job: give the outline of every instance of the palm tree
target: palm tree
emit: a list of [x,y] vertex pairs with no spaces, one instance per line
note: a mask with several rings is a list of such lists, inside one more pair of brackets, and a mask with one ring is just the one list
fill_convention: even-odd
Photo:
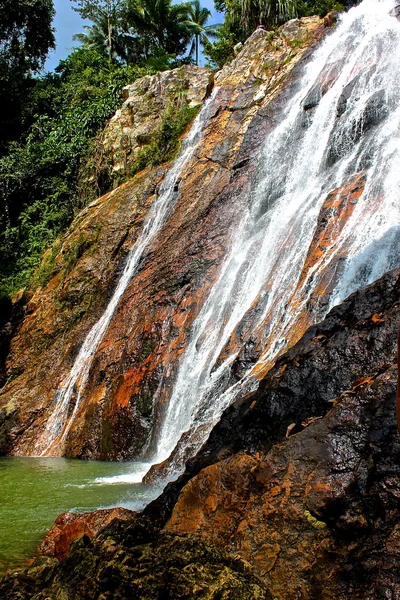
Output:
[[296,16],[297,10],[298,0],[260,0],[260,15],[261,21],[265,21],[266,26],[271,26],[288,20]]
[[116,55],[120,57],[124,55],[122,39],[116,25],[110,25],[108,18],[104,15],[99,15],[93,18],[93,25],[84,25],[85,33],[78,33],[73,36],[73,40],[79,41],[84,46],[98,50],[102,55],[107,54],[110,60]]
[[167,53],[176,54],[180,54],[185,50],[190,34],[185,23],[188,22],[189,4],[178,4],[172,5],[171,0],[129,0],[125,18],[129,27],[130,27],[140,35],[149,40],[150,45],[155,45],[162,49]]
[[261,23],[268,27],[278,24],[295,16],[298,0],[241,0],[241,21],[243,26],[249,33],[257,27]]
[[87,34],[78,34],[73,38],[87,45],[95,45],[99,47],[105,46],[100,39],[101,35],[106,35],[106,46],[110,62],[113,54],[113,39],[115,36],[114,32],[119,22],[122,9],[126,0],[70,0],[74,3],[78,5],[72,8],[84,18],[89,19],[95,25],[91,26],[85,26]]
[[185,24],[189,31],[192,35],[191,46],[189,53],[191,57],[195,51],[196,65],[198,65],[199,57],[199,49],[200,43],[204,44],[210,41],[209,38],[216,38],[218,29],[220,25],[219,24],[205,25],[211,16],[211,12],[206,8],[200,6],[200,0],[193,0],[189,6],[189,19]]

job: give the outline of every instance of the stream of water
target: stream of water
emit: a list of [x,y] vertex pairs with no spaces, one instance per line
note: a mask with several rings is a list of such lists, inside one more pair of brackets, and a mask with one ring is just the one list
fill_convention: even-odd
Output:
[[[84,341],[71,370],[65,381],[61,384],[55,397],[53,409],[44,429],[39,435],[35,447],[35,454],[43,456],[56,455],[62,452],[64,442],[79,410],[82,392],[87,382],[95,352],[102,340],[120,300],[125,291],[128,284],[138,269],[152,242],[172,211],[179,193],[176,185],[184,167],[192,157],[202,137],[203,126],[207,116],[208,107],[217,91],[215,89],[211,96],[204,104],[183,144],[178,158],[169,170],[160,187],[160,191],[152,205],[142,231],[129,254],[124,270],[111,299],[104,313],[91,330]],[[70,404],[72,395],[76,395],[74,409],[70,412]]]
[[[185,446],[176,454],[175,471],[179,471],[188,452],[193,455],[225,408],[238,394],[255,387],[257,382],[251,369],[237,384],[229,386],[231,365],[237,351],[218,361],[230,337],[255,302],[259,308],[254,326],[263,325],[270,342],[258,363],[270,363],[288,343],[291,327],[301,313],[309,309],[314,321],[321,319],[329,308],[400,263],[400,23],[390,14],[394,6],[393,0],[365,0],[342,17],[341,22],[316,50],[306,65],[296,91],[283,108],[279,125],[268,137],[262,150],[247,207],[219,275],[192,328],[190,341],[182,357],[152,462],[160,462],[168,457],[186,431]],[[71,509],[80,512],[104,506],[120,505],[136,509],[151,497],[148,488],[138,483],[149,465],[134,463],[108,463],[73,461],[57,458],[36,459],[0,458],[0,566],[14,565],[33,551],[58,514]],[[59,454],[80,405],[80,394],[87,382],[94,354],[101,341],[127,285],[136,272],[152,241],[171,213],[177,197],[176,184],[182,171],[199,144],[212,97],[198,116],[177,160],[167,175],[142,231],[129,256],[121,278],[106,310],[86,338],[73,367],[54,400],[53,412],[37,441],[37,455]],[[302,278],[302,271],[316,227],[321,207],[330,192],[345,185],[358,173],[366,176],[365,187],[353,211],[328,248]],[[323,306],[311,303],[321,278],[339,255],[341,259],[339,274]],[[74,409],[69,413],[71,394],[77,394]]]
[[[225,408],[240,394],[258,384],[251,371],[232,387],[228,387],[230,367],[238,352],[231,352],[222,362],[218,360],[231,335],[255,302],[258,306],[258,318],[252,327],[262,324],[270,344],[258,362],[270,363],[287,346],[291,329],[301,313],[309,312],[314,322],[321,320],[329,309],[357,289],[369,283],[400,262],[400,23],[391,13],[395,3],[391,0],[366,0],[343,16],[338,26],[317,49],[305,68],[297,90],[282,109],[279,125],[266,139],[240,230],[236,231],[228,256],[222,267],[220,275],[193,326],[189,345],[183,354],[153,461],[160,462],[168,458],[185,432],[181,452],[175,451],[173,469],[179,470],[188,455],[194,455]],[[300,282],[302,270],[316,227],[321,207],[329,193],[344,186],[358,174],[366,174],[365,188],[351,216],[320,258]],[[346,265],[339,271],[336,284],[321,307],[319,302],[312,302],[313,294],[318,296],[318,283],[339,254]]]

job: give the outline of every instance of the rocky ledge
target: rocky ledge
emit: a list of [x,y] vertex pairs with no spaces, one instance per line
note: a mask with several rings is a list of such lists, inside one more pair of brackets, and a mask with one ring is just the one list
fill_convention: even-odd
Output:
[[65,560],[41,556],[29,569],[9,573],[0,586],[0,596],[6,600],[85,599],[237,599],[368,600],[400,598],[400,500],[400,437],[396,428],[397,334],[400,324],[400,270],[394,270],[334,308],[323,322],[310,328],[302,338],[261,381],[258,391],[227,409],[199,454],[188,463],[186,472],[141,514],[122,520],[118,518],[91,539],[86,535],[74,541]]
[[132,168],[139,152],[147,145],[169,107],[174,106],[183,101],[190,106],[197,106],[201,104],[210,92],[213,86],[213,75],[210,69],[191,65],[187,65],[180,68],[143,77],[123,89],[123,97],[124,103],[107,125],[104,132],[103,141],[104,160],[110,162],[112,173],[126,176]]

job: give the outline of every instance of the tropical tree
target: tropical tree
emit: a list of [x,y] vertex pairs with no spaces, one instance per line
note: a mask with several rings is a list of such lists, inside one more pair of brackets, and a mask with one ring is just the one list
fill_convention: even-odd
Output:
[[[206,43],[204,53],[213,64],[220,67],[233,57],[235,44],[245,41],[250,34],[261,24],[269,29],[286,21],[298,14],[298,7],[301,2],[314,0],[214,0],[216,10],[223,13],[225,17],[223,25],[217,29],[217,41],[213,43]],[[330,3],[335,0],[325,0]]]
[[115,37],[114,32],[118,29],[118,25],[125,5],[125,0],[70,0],[78,5],[73,8],[85,19],[89,19],[94,25],[90,27],[87,34],[82,34],[84,36],[82,39],[84,43],[96,39],[98,44],[102,32],[106,35],[106,46],[109,59],[111,62],[114,50],[113,46]]
[[126,55],[123,35],[116,22],[110,30],[108,19],[103,15],[95,16],[91,25],[84,25],[85,32],[76,34],[73,37],[74,40],[78,41],[86,47],[94,49],[103,55],[107,55],[111,59],[118,57],[126,60]]
[[3,153],[9,140],[17,138],[23,131],[26,119],[26,92],[33,85],[32,74],[37,72],[43,67],[48,51],[55,46],[55,41],[52,22],[55,13],[52,0],[0,0],[0,96],[2,104],[2,110],[0,116],[0,154]]
[[297,0],[241,0],[241,19],[242,25],[249,33],[257,27],[257,25],[262,24],[268,28],[290,19],[296,15],[297,5]]
[[186,23],[186,26],[191,33],[192,34],[191,45],[189,52],[189,56],[191,56],[195,53],[196,66],[198,65],[199,57],[199,49],[200,43],[204,45],[210,42],[210,38],[216,38],[219,25],[215,24],[205,25],[211,16],[211,12],[206,8],[200,6],[200,0],[193,0],[189,6],[189,19]]
[[189,11],[190,5],[186,3],[173,5],[171,0],[128,0],[127,9],[125,13],[125,19],[129,28],[142,37],[146,45],[146,54],[148,57],[154,48],[159,48],[169,54],[181,55],[184,52],[191,35],[187,27],[187,23],[189,19]]

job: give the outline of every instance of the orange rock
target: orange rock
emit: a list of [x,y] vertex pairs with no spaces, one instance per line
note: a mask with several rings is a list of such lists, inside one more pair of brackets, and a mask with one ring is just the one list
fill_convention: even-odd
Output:
[[63,560],[67,554],[71,544],[74,540],[86,534],[91,539],[105,527],[115,519],[124,520],[134,519],[136,512],[123,508],[110,509],[98,510],[94,512],[81,514],[69,513],[62,513],[56,520],[39,547],[38,552],[45,555],[54,556],[60,560]]

